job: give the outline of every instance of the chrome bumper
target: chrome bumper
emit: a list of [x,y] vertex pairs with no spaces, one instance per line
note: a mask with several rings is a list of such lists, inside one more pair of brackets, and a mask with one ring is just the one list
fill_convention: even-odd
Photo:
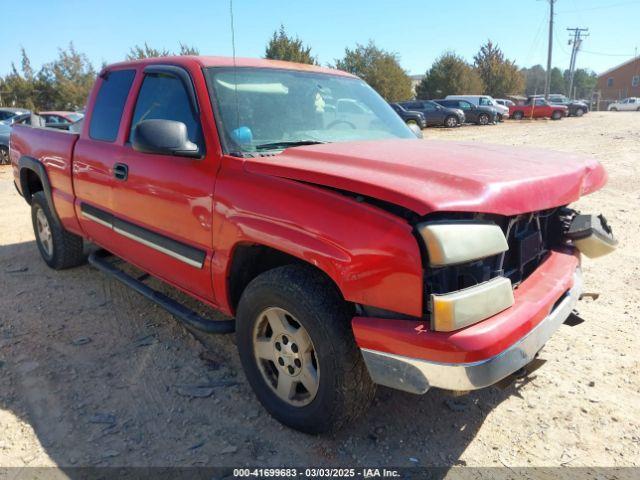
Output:
[[361,350],[370,375],[373,381],[378,384],[412,393],[422,394],[432,387],[462,391],[484,388],[497,382],[530,363],[537,353],[572,312],[582,292],[582,278],[580,268],[574,272],[574,285],[548,316],[544,319],[526,335],[507,349],[493,357],[473,363],[439,363],[366,349]]

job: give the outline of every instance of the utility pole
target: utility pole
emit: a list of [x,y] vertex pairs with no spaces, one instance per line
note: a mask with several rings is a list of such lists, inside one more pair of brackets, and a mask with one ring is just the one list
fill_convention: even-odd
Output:
[[570,97],[574,96],[573,91],[574,78],[577,55],[584,37],[589,36],[588,32],[588,28],[567,28],[567,31],[573,32],[573,39],[570,39],[568,43],[572,46],[572,50],[569,71],[569,83],[568,96]]
[[544,98],[548,99],[550,91],[551,71],[552,56],[553,42],[553,31],[554,9],[554,5],[556,0],[548,0],[550,7],[549,23],[548,44],[548,48],[547,69],[546,74],[545,85]]

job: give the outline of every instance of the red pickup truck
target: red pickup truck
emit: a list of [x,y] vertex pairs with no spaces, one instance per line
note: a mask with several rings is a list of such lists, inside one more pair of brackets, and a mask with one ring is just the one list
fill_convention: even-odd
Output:
[[551,104],[543,98],[539,97],[531,97],[519,104],[509,106],[509,112],[510,118],[517,120],[521,120],[524,118],[549,118],[553,120],[559,120],[568,115],[568,107],[564,105],[557,105]]
[[[10,152],[17,189],[31,206],[37,247],[44,261],[55,270],[84,263],[84,241],[101,247],[89,256],[90,263],[163,306],[186,324],[214,333],[234,332],[246,377],[267,411],[287,425],[310,433],[337,429],[366,409],[378,384],[420,394],[432,388],[466,391],[492,385],[528,365],[556,329],[567,319],[581,294],[580,251],[595,257],[613,249],[615,242],[603,218],[578,214],[566,206],[603,186],[607,176],[599,162],[570,155],[487,145],[420,140],[372,88],[350,74],[325,68],[274,61],[209,57],[169,57],[114,64],[101,71],[91,94],[81,134],[18,125],[11,134]],[[117,257],[235,319],[222,321],[208,320],[117,267]]]

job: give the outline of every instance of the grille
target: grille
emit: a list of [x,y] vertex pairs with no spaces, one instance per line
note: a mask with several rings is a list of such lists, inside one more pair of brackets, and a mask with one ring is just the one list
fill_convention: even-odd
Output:
[[470,287],[499,276],[507,276],[515,287],[535,271],[548,255],[550,250],[562,242],[565,214],[569,211],[563,208],[559,208],[509,217],[488,215],[479,215],[462,217],[468,219],[473,218],[493,221],[502,228],[509,246],[508,251],[498,255],[460,265],[437,268],[425,267],[425,310],[428,315],[430,294],[442,294]]

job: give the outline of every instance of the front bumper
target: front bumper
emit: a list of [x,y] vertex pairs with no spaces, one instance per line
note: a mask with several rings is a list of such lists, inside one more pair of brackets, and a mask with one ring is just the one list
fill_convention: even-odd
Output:
[[[399,338],[387,338],[385,349],[378,349],[371,333],[373,326],[364,319],[354,319],[354,332],[371,377],[375,383],[417,394],[425,393],[431,387],[462,391],[478,389],[492,385],[531,362],[537,353],[571,313],[581,294],[582,282],[578,259],[572,255],[554,252],[551,257],[515,291],[516,304],[511,308],[484,321],[456,332],[427,332],[420,327],[413,327],[416,338],[402,337],[406,332],[400,332]],[[416,340],[421,338],[426,345],[417,346]],[[409,356],[401,354],[401,350],[415,353]],[[519,335],[505,346],[504,341],[513,337]]]

